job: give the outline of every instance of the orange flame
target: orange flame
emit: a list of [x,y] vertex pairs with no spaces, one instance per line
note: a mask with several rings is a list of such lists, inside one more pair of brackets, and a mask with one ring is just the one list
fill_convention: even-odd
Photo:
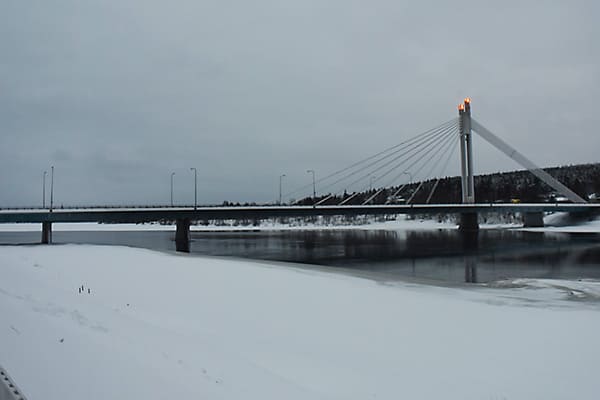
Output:
[[464,101],[466,104],[470,104],[471,100],[470,97],[468,97],[464,99]]
[[458,105],[458,110],[460,111],[464,111],[465,107],[464,108],[464,103],[463,105],[462,103]]

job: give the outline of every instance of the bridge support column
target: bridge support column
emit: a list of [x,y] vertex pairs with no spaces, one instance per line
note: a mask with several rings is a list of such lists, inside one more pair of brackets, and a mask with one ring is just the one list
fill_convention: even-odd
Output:
[[190,229],[189,231],[190,223],[190,219],[178,219],[176,222],[176,234],[175,238],[176,246],[176,251],[190,253]]
[[524,227],[544,227],[543,214],[542,212],[526,212],[524,213],[523,214],[523,219]]
[[42,234],[41,243],[44,244],[48,244],[52,243],[52,223],[50,222],[42,222]]
[[465,232],[471,232],[479,230],[478,219],[478,214],[475,212],[466,212],[460,214],[459,230]]

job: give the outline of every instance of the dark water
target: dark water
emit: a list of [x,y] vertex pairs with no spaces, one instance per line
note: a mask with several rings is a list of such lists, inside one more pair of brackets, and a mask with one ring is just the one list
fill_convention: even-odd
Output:
[[[196,254],[303,263],[332,267],[385,280],[413,278],[449,282],[486,282],[501,279],[524,277],[533,278],[600,279],[600,234],[531,233],[506,230],[485,230],[467,237],[454,230],[424,231],[316,231],[229,232],[192,232],[191,252]],[[107,245],[124,245],[164,251],[174,251],[174,232],[122,232],[66,232],[54,231],[53,243],[83,243]],[[37,232],[0,232],[0,244],[30,244],[39,242],[41,234]]]

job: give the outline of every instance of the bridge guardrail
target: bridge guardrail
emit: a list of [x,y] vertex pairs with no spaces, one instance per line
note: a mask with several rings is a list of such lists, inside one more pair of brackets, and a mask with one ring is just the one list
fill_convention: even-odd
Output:
[[[217,209],[226,208],[230,209],[251,208],[324,208],[344,208],[361,207],[366,209],[379,207],[392,208],[399,206],[403,206],[407,208],[455,207],[461,208],[470,206],[479,208],[487,206],[491,208],[515,208],[515,206],[542,206],[546,208],[575,207],[584,206],[597,203],[561,203],[557,202],[529,203],[485,203],[470,204],[458,203],[428,204],[423,203],[399,205],[386,204],[354,205],[320,205],[316,206],[308,205],[301,205],[251,204],[229,205],[225,206],[216,204],[210,205],[197,205],[196,209]],[[94,205],[80,206],[74,205],[54,207],[53,211],[58,212],[62,210],[67,211],[76,210],[155,210],[194,209],[194,205],[183,204],[173,206],[156,204],[154,205]],[[30,211],[49,212],[49,207],[42,208],[33,206],[21,207],[0,207],[0,211]]]

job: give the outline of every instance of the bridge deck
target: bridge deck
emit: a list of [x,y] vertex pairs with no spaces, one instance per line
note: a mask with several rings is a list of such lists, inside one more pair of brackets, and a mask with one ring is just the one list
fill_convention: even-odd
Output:
[[457,214],[473,212],[479,213],[486,212],[588,212],[600,209],[600,204],[545,203],[533,204],[493,203],[489,204],[444,204],[428,205],[424,204],[406,205],[316,206],[264,206],[242,207],[198,207],[197,209],[176,207],[172,208],[159,207],[153,208],[100,208],[56,209],[50,212],[46,209],[20,209],[0,210],[0,223],[85,222],[118,223],[137,223],[167,220],[188,219],[192,220],[261,219],[280,217],[333,216],[409,214]]

